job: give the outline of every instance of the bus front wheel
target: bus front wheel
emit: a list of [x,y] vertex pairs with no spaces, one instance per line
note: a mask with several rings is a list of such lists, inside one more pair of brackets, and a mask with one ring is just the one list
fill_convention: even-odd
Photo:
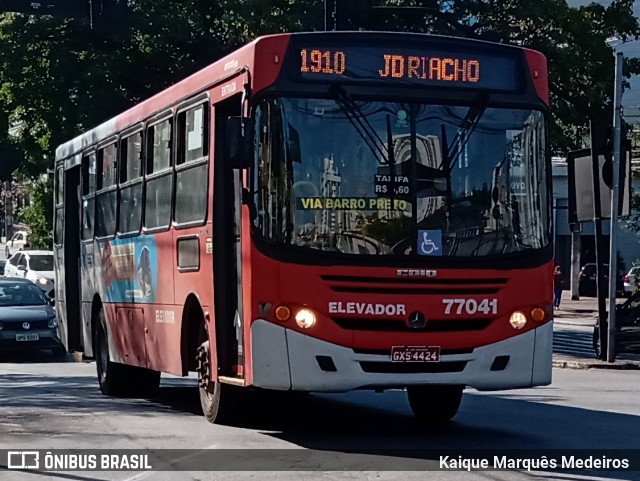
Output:
[[201,406],[205,418],[211,423],[222,423],[227,421],[232,417],[233,403],[233,386],[224,384],[217,380],[212,380],[211,369],[211,361],[210,346],[209,339],[200,343],[197,352],[197,368],[199,393]]
[[421,386],[407,386],[407,395],[409,404],[415,416],[421,420],[437,423],[450,421],[456,414],[461,403],[464,386],[448,385],[425,385]]

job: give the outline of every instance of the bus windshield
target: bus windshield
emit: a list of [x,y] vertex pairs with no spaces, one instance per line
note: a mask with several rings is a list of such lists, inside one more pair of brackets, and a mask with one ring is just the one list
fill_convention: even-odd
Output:
[[352,100],[346,93],[337,92],[332,99],[272,98],[263,100],[255,109],[256,135],[256,164],[254,179],[254,229],[268,241],[289,246],[355,255],[438,256],[490,256],[539,249],[549,245],[550,233],[545,117],[541,111],[521,108],[492,107],[482,97],[473,105],[440,105],[431,103]]

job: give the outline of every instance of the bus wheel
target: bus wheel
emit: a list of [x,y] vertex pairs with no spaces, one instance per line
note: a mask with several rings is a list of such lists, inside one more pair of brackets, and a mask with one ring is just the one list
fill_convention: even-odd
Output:
[[221,423],[227,421],[230,417],[231,405],[234,401],[229,398],[232,396],[232,387],[211,379],[210,344],[208,339],[200,344],[197,351],[197,367],[199,392],[201,407],[206,419],[211,423]]
[[96,361],[97,373],[100,390],[104,395],[113,396],[122,396],[127,394],[131,388],[126,371],[127,366],[113,362],[109,358],[109,349],[108,338],[106,330],[106,322],[103,310],[100,309],[97,320],[96,343]]
[[407,387],[407,395],[410,406],[415,416],[422,420],[436,423],[447,422],[451,420],[456,414],[459,408],[461,401],[464,387],[453,385],[426,385],[424,386],[411,386]]

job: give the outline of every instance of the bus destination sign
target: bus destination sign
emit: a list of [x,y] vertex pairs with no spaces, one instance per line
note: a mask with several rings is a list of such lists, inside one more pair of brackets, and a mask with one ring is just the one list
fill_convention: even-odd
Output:
[[370,81],[374,80],[407,82],[412,84],[445,85],[460,87],[471,87],[507,91],[517,90],[518,72],[518,63],[514,57],[482,52],[477,54],[457,52],[400,49],[390,50],[378,47],[316,48],[311,46],[299,48],[299,70],[298,77],[302,80],[315,80],[349,82]]

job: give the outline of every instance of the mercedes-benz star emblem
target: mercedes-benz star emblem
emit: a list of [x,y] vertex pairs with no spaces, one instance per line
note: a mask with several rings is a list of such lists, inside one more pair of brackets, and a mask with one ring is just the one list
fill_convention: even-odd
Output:
[[22,324],[22,328],[25,330],[29,330],[30,328],[31,327],[29,322],[23,322]]
[[426,320],[425,315],[418,311],[413,311],[409,316],[407,323],[408,327],[412,329],[423,329],[426,325]]

